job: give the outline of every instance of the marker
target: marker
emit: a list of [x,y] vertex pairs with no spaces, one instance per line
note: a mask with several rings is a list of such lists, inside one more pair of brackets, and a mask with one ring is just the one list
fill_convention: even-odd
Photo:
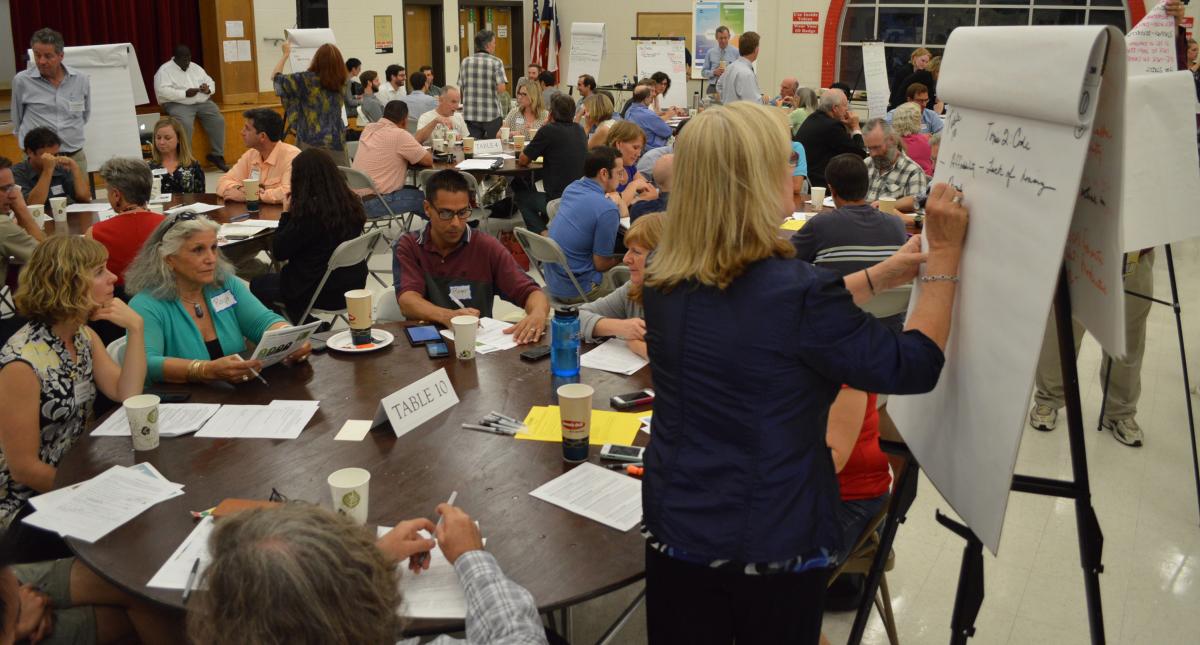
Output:
[[500,427],[517,431],[523,431],[526,427],[522,424],[512,423],[501,419],[497,419],[489,416],[484,418],[481,422],[482,424],[496,427]]
[[203,511],[198,512],[194,511],[190,511],[190,513],[194,519],[202,519],[212,514],[216,507],[214,507]]
[[449,295],[450,299],[457,305],[459,309],[464,309],[466,308],[462,301],[453,295]]
[[201,558],[197,557],[192,566],[186,582],[182,597],[182,600],[185,604],[188,600],[195,583]]
[[472,430],[507,436],[512,436],[516,433],[505,428],[488,426],[484,425],[464,423],[461,428]]
[[493,411],[489,414],[503,420],[507,421],[512,424],[524,427],[525,425],[523,422],[495,411]]
[[644,473],[644,465],[639,463],[640,464],[616,464],[604,466],[606,468],[622,472],[630,476],[640,479]]
[[[446,504],[452,506],[457,498],[457,491],[453,491],[446,502]],[[431,552],[428,551],[424,553],[422,561],[422,567],[431,559]],[[436,529],[441,525],[445,515],[441,515],[435,525],[434,535],[436,539]]]
[[[261,375],[261,374],[252,368],[248,368],[255,377],[257,379],[265,385],[270,385]],[[239,362],[247,362],[238,354],[234,354],[237,358]]]

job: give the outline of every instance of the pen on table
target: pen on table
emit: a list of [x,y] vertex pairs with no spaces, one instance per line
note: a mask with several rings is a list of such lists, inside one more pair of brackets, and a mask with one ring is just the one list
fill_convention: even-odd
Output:
[[198,556],[194,561],[189,574],[183,591],[182,600],[185,604],[187,602],[194,587],[200,562],[200,558]]
[[[446,502],[446,504],[452,506],[457,498],[457,491],[453,491]],[[422,561],[422,567],[431,559],[431,552],[427,551],[424,555]],[[436,530],[441,524],[444,518],[444,515],[438,517],[438,520],[435,525],[434,537],[436,538]]]
[[516,431],[523,431],[527,427],[523,424],[507,421],[508,420],[499,419],[489,415],[480,422],[484,425],[488,425],[507,428]]
[[516,430],[512,430],[501,427],[496,427],[476,424],[464,423],[461,428],[472,430],[508,436],[513,436]]
[[[269,385],[267,381],[261,376],[261,374],[252,368],[248,368],[255,377],[257,379],[265,385]],[[237,358],[239,362],[246,362],[240,355],[234,354]]]
[[490,414],[500,419],[507,421],[511,424],[521,427],[526,426],[523,422],[518,420],[495,411],[492,411]]

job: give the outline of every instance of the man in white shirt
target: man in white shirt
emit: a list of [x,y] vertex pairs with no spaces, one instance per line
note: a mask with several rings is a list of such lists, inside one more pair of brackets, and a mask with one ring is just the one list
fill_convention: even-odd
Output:
[[439,124],[446,128],[452,128],[463,138],[471,136],[467,125],[462,115],[458,110],[460,102],[460,92],[457,87],[449,85],[443,88],[442,93],[438,98],[438,104],[436,108],[422,114],[417,124],[416,138],[423,144],[428,143]]
[[398,100],[407,95],[406,80],[406,72],[404,66],[396,64],[391,64],[385,70],[385,81],[377,93],[380,103],[386,107],[387,103],[393,100]]
[[190,49],[185,45],[180,44],[175,47],[173,57],[159,68],[154,77],[154,86],[158,101],[166,113],[181,122],[190,143],[195,119],[199,119],[210,141],[210,151],[206,158],[223,171],[229,171],[224,159],[225,125],[223,116],[211,98],[215,88],[215,82],[199,65],[192,63]]
[[741,100],[765,103],[767,97],[760,92],[753,65],[760,53],[760,38],[756,32],[748,31],[740,36],[738,46],[740,57],[728,66],[717,82],[717,89],[723,104],[729,104]]

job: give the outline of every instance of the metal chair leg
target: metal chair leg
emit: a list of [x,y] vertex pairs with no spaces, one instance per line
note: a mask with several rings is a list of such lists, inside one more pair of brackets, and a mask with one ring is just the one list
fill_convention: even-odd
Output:
[[881,576],[879,589],[882,597],[881,608],[881,614],[889,640],[890,645],[899,645],[898,635],[889,591],[886,579],[886,573]]

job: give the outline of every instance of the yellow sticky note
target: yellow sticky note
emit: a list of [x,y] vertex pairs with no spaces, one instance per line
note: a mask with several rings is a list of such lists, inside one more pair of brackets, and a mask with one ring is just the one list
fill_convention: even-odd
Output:
[[[631,446],[641,425],[641,414],[593,410],[592,414],[589,441],[590,445],[602,445],[608,443]],[[560,410],[558,406],[534,406],[523,422],[529,427],[529,432],[516,435],[517,439],[557,442],[562,442]]]
[[781,228],[785,230],[798,231],[804,226],[805,220],[789,219],[782,224]]

